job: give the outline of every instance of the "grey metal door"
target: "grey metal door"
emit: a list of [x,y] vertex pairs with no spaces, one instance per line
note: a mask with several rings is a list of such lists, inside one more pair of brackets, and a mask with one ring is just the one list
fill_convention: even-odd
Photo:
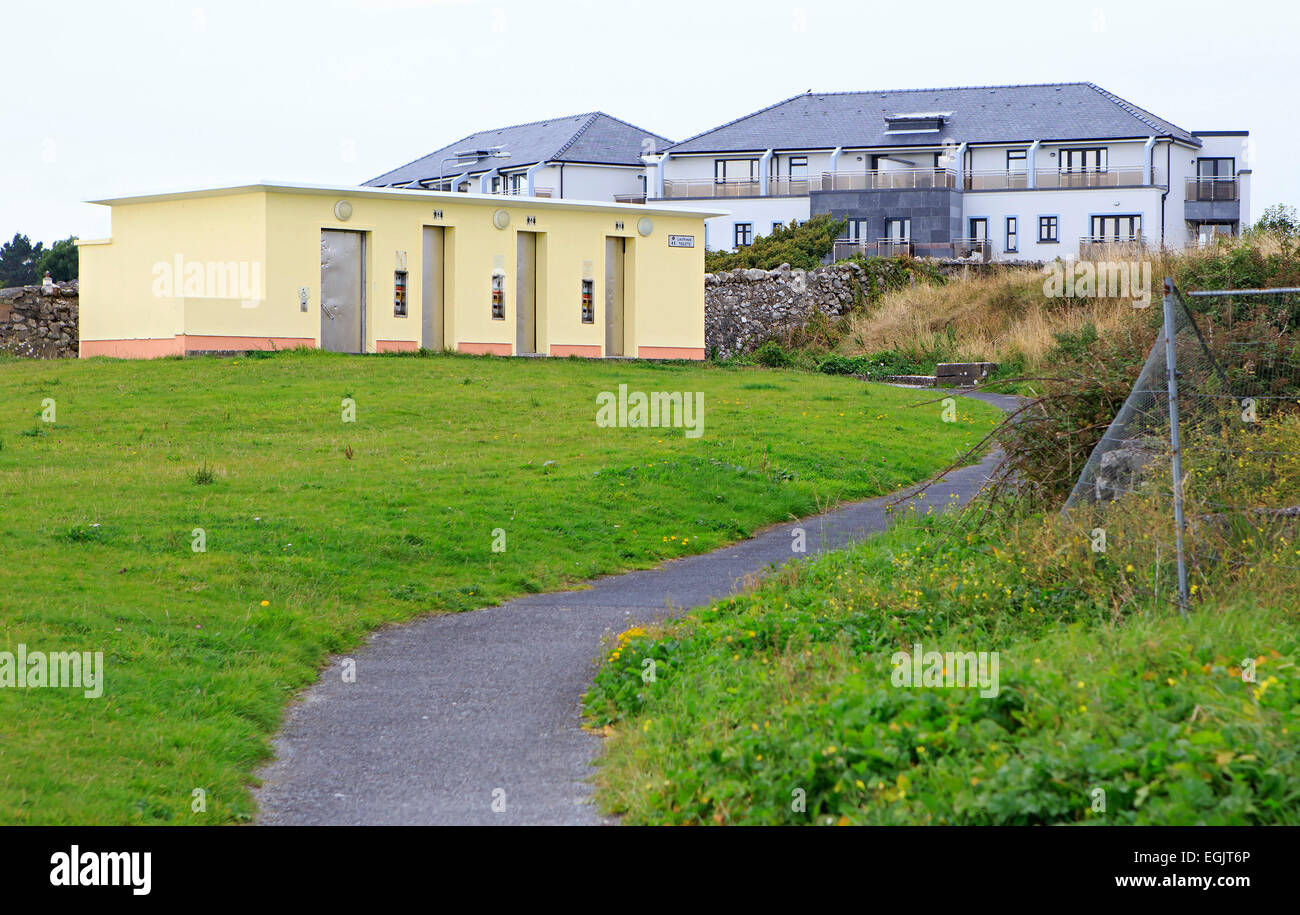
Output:
[[321,230],[321,348],[329,351],[349,353],[363,352],[364,292],[364,233],[338,230]]
[[624,287],[624,248],[625,242],[624,238],[607,237],[605,257],[605,356],[625,356]]
[[425,227],[423,231],[422,258],[422,317],[421,346],[426,349],[439,350],[445,347],[444,302],[444,230],[440,227]]
[[516,293],[516,354],[533,354],[537,352],[536,301],[536,234],[529,232],[518,232],[517,237]]

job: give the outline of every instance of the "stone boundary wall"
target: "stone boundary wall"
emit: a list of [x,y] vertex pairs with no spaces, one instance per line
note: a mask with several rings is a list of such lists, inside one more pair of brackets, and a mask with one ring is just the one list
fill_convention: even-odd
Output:
[[[870,289],[877,288],[887,281],[888,272],[870,269],[852,260],[804,271],[784,264],[774,270],[742,269],[705,275],[705,352],[721,359],[753,350],[769,339],[780,339],[806,324],[815,310],[834,318],[862,304]],[[1038,271],[1043,266],[1036,262],[996,263],[973,263],[961,261],[931,261],[933,268],[948,279],[959,280],[1013,269]]]
[[820,267],[813,270],[792,269],[785,263],[775,270],[743,269],[705,275],[705,351],[723,358],[754,349],[767,340],[806,324],[814,311],[820,311],[833,318],[851,310],[861,299],[862,268],[851,262]]
[[78,353],[78,282],[59,283],[47,289],[39,285],[0,289],[0,351],[35,358],[76,357]]

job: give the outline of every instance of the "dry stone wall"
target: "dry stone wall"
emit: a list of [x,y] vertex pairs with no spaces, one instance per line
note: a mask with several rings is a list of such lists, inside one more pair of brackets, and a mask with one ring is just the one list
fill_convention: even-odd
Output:
[[838,317],[861,301],[862,268],[852,263],[840,263],[807,271],[783,265],[775,270],[743,269],[705,275],[705,328],[706,350],[722,358],[752,350],[766,341],[807,323],[814,311],[821,311],[829,317]]
[[0,289],[0,351],[38,358],[74,357],[78,355],[78,283],[57,283],[51,287],[29,286]]

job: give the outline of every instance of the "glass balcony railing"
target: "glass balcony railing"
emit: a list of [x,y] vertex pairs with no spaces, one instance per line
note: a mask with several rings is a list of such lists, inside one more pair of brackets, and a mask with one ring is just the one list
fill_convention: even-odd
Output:
[[1234,177],[1193,177],[1186,179],[1185,196],[1186,201],[1212,202],[1229,201],[1237,201],[1239,197],[1238,180]]

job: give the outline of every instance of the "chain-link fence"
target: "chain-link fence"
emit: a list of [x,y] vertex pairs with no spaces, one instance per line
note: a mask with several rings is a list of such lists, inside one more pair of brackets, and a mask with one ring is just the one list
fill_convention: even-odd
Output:
[[[1184,608],[1200,587],[1226,574],[1266,575],[1268,568],[1300,569],[1300,400],[1300,288],[1214,290],[1181,294],[1169,279],[1165,280],[1163,328],[1125,402],[1091,454],[1065,506],[1078,514],[1087,506],[1106,506],[1104,525],[1092,529],[1094,549],[1135,548],[1173,562],[1163,590]],[[1159,594],[1161,562],[1157,559],[1152,585]]]

